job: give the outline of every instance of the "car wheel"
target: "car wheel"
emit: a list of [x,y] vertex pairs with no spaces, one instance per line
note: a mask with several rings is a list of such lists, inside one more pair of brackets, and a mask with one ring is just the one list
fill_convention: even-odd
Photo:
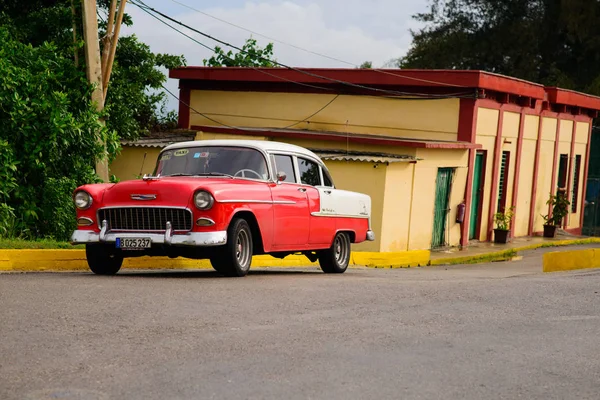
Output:
[[115,275],[121,268],[123,261],[123,257],[120,251],[111,247],[101,244],[86,244],[86,256],[89,268],[94,273],[100,275]]
[[344,273],[349,265],[351,249],[351,242],[348,234],[343,232],[338,232],[334,238],[332,246],[330,248],[319,253],[319,263],[323,272],[328,273]]
[[227,231],[227,243],[219,248],[217,254],[211,258],[211,263],[216,271],[226,276],[233,277],[241,277],[247,274],[251,265],[253,250],[253,243],[251,230],[246,220],[239,218],[234,218]]

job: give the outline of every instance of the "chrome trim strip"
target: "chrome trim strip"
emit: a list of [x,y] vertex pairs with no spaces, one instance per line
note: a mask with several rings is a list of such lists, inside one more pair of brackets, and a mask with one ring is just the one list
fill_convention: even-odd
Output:
[[335,214],[327,213],[315,212],[314,212],[310,215],[317,217],[324,217],[345,218],[350,218],[363,219],[367,219],[371,218],[369,216],[355,215]]
[[[114,243],[117,238],[150,238],[153,244],[168,244],[165,240],[165,234],[147,233],[140,232],[138,233],[107,233],[103,236],[103,240],[100,240],[100,234],[90,231],[77,230],[72,233],[71,240],[72,244],[98,243],[102,242],[107,243]],[[180,235],[176,234],[172,235],[170,241],[170,245],[177,246],[198,246],[202,247],[223,245],[227,243],[227,231],[216,231],[214,232],[192,232]]]
[[296,202],[292,201],[282,201],[260,200],[253,200],[236,199],[232,200],[217,200],[217,202],[222,203],[243,203],[262,204],[296,204]]

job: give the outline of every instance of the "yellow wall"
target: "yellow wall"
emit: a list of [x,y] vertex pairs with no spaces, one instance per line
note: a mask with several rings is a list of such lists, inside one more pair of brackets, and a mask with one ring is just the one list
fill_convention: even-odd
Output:
[[449,206],[451,210],[449,216],[449,244],[455,246],[460,243],[460,225],[455,223],[457,206],[464,198],[468,163],[468,150],[447,150],[419,149],[416,155],[424,161],[418,161],[415,172],[415,189],[412,208],[409,246],[410,250],[430,249],[432,240],[434,217],[434,208],[438,168],[447,167],[456,168],[452,186]]
[[543,117],[542,140],[540,146],[540,154],[538,170],[538,177],[536,195],[536,202],[534,218],[534,232],[539,232],[543,230],[544,219],[540,216],[548,214],[548,207],[546,203],[549,197],[551,190],[552,172],[554,157],[554,145],[556,136],[557,120],[554,118]]
[[[507,181],[506,206],[506,210],[513,206],[512,201],[517,156],[516,152],[520,123],[520,114],[509,112],[504,112],[504,116],[502,134],[502,151],[510,151],[509,165],[506,177]],[[491,211],[494,213],[498,210],[495,209]],[[497,193],[499,193],[499,186],[497,189]],[[521,218],[518,214],[516,218]]]
[[380,251],[382,236],[382,219],[384,207],[384,198],[386,179],[386,165],[379,164],[375,167],[376,163],[340,161],[326,161],[325,163],[331,175],[336,187],[340,189],[360,192],[371,196],[372,204],[372,212],[371,225],[374,232],[376,240],[371,242],[364,242],[353,246],[353,250],[358,251]]
[[[577,208],[577,212],[570,214],[568,228],[577,228],[581,226],[580,219],[583,206],[582,204],[583,190],[586,183],[584,180],[584,171],[587,160],[585,159],[587,150],[587,146],[589,131],[589,123],[577,122],[576,128],[575,147],[574,152],[571,156],[574,164],[576,155],[581,155],[581,162],[579,174],[579,184],[577,200],[578,201]],[[573,166],[573,175],[571,178],[571,189],[574,190],[573,184],[575,171]],[[569,198],[570,202],[572,199],[572,191]]]
[[408,243],[411,224],[419,224],[419,221],[411,221],[411,207],[413,203],[413,174],[416,170],[418,164],[402,163],[392,163],[387,168],[381,237],[381,251],[399,252],[409,250]]
[[[341,95],[327,107],[307,121],[290,126],[295,129],[329,131],[368,134],[376,134],[396,137],[451,141],[457,139],[460,99],[426,100],[417,101],[393,99],[381,97]],[[256,92],[204,91],[192,90],[191,95],[191,107],[223,123],[234,126],[284,128],[309,117],[332,100],[334,95],[326,94],[278,93]],[[190,117],[190,125],[215,125],[215,123],[192,111]]]
[[528,232],[532,191],[533,181],[533,173],[535,161],[535,154],[539,125],[539,116],[526,115],[525,119],[522,150],[518,195],[516,207],[517,218],[515,219],[514,226],[515,236],[526,236]]
[[[121,152],[111,164],[109,169],[111,175],[115,175],[121,181],[137,179],[137,178],[141,170],[141,175],[152,173],[154,170],[160,149],[161,148],[148,148],[127,146],[123,146]],[[144,154],[146,157],[144,161]]]

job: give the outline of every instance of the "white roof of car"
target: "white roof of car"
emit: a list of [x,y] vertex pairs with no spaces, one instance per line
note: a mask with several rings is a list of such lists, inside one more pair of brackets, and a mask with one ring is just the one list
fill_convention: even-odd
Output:
[[318,160],[321,160],[315,153],[305,148],[296,145],[285,143],[272,141],[252,140],[223,139],[221,140],[201,140],[182,142],[166,146],[163,151],[199,146],[231,146],[248,147],[269,152],[275,152],[294,153],[309,156]]

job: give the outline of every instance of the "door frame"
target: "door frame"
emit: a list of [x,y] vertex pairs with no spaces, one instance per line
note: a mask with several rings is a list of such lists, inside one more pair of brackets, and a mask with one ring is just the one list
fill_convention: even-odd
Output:
[[[480,178],[480,185],[482,193],[479,203],[476,210],[474,210],[471,208],[470,212],[472,213],[476,211],[477,219],[476,221],[475,236],[477,238],[472,240],[479,240],[481,236],[482,225],[483,215],[483,207],[485,192],[485,188],[487,167],[488,151],[486,150],[476,150],[476,158],[478,154],[482,154],[483,158],[481,168],[482,172]],[[471,206],[472,204],[472,197],[471,199]],[[469,235],[470,237],[470,230]],[[470,219],[469,222],[470,225]]]

